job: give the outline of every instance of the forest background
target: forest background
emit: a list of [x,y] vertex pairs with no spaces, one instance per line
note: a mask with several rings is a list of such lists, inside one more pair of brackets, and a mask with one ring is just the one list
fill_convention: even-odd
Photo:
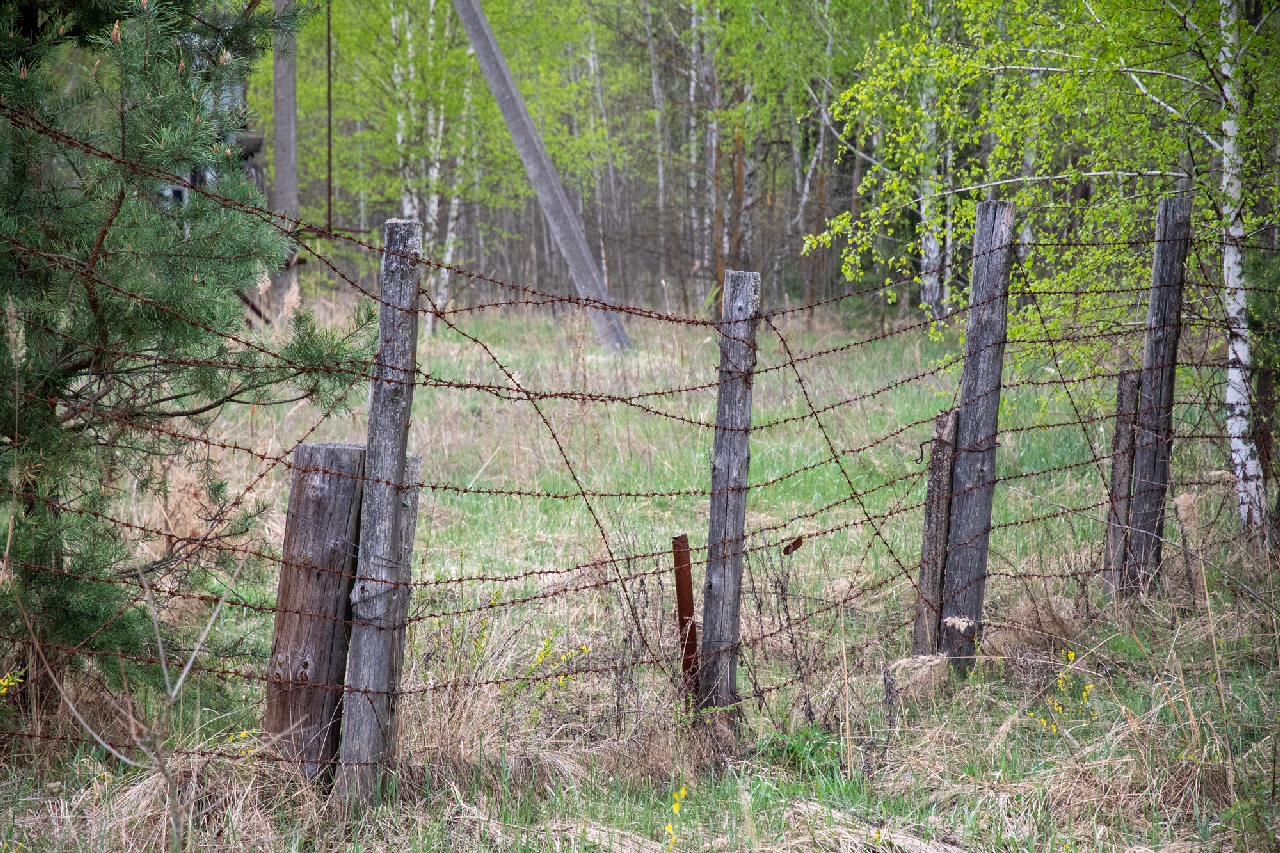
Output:
[[[858,295],[842,305],[880,325],[945,314],[963,304],[974,206],[984,198],[1017,202],[1019,244],[1013,333],[1044,327],[1060,337],[1087,328],[1095,335],[1053,354],[1083,373],[1140,356],[1116,351],[1104,333],[1136,319],[1134,300],[1114,293],[1147,279],[1147,255],[1117,248],[1150,232],[1155,201],[1171,194],[1192,194],[1198,231],[1216,243],[1197,252],[1197,265],[1216,288],[1226,374],[1223,395],[1243,525],[1256,529],[1264,519],[1263,477],[1271,453],[1250,409],[1273,410],[1274,312],[1265,292],[1277,243],[1277,24],[1272,3],[1070,2],[751,2],[504,2],[486,10],[550,155],[583,221],[612,299],[688,316],[712,317],[724,268],[762,271],[765,310]],[[518,286],[571,295],[570,278],[450,2],[411,2],[324,5],[297,41],[299,199],[301,219],[375,238],[383,219],[399,216],[423,220],[426,255]],[[438,305],[495,301],[486,282],[439,270],[428,285]],[[262,63],[246,92],[251,113],[262,118],[271,162],[272,67]],[[374,259],[338,241],[326,253],[347,258],[343,272],[373,281]],[[1026,364],[1048,355],[1033,345],[1021,359]]]
[[[606,520],[620,538],[698,529],[707,458],[686,432],[651,432],[633,450],[633,421],[579,405],[589,382],[621,396],[642,358],[658,388],[708,389],[717,345],[702,322],[716,321],[725,269],[761,271],[764,312],[793,307],[761,349],[832,346],[814,401],[773,374],[759,385],[760,421],[795,427],[756,443],[753,472],[766,483],[807,475],[757,498],[766,530],[841,508],[855,489],[834,447],[827,461],[800,411],[840,407],[847,452],[882,493],[865,520],[908,499],[941,398],[952,392],[963,332],[975,204],[985,199],[1015,202],[1018,240],[1009,308],[1009,391],[1000,410],[1004,478],[1043,477],[1038,487],[1001,489],[1003,578],[990,609],[1041,627],[1002,651],[988,634],[974,679],[908,678],[897,618],[909,608],[910,569],[880,590],[892,551],[814,542],[777,570],[776,614],[756,609],[770,633],[821,613],[808,663],[792,641],[770,665],[830,687],[825,715],[814,716],[806,686],[758,705],[759,743],[731,776],[693,772],[731,766],[690,740],[670,684],[539,675],[558,690],[424,693],[405,732],[430,797],[469,779],[431,832],[545,828],[548,813],[585,833],[568,788],[599,772],[596,819],[672,847],[703,843],[680,827],[681,777],[708,786],[689,804],[715,850],[721,834],[755,846],[753,808],[787,801],[759,824],[781,838],[815,795],[909,821],[917,835],[997,839],[1012,849],[1054,849],[1086,839],[1210,839],[1225,828],[1248,850],[1272,845],[1277,804],[1274,557],[1276,308],[1280,77],[1273,1],[1077,0],[1058,2],[518,2],[485,4],[492,26],[600,263],[612,300],[660,311],[631,313],[637,359],[599,357],[564,303],[476,312],[475,336],[562,396],[568,446],[599,492],[685,490]],[[231,839],[247,825],[232,806],[292,777],[251,775],[238,752],[216,772],[170,748],[250,743],[257,713],[232,666],[261,664],[275,589],[270,559],[232,560],[244,541],[281,541],[283,477],[243,501],[229,491],[295,438],[362,440],[358,413],[374,315],[353,293],[378,287],[378,254],[332,232],[377,244],[387,218],[414,217],[425,225],[424,255],[478,275],[431,266],[422,283],[442,309],[509,301],[512,287],[569,297],[570,278],[449,1],[276,5],[122,0],[118,3],[10,3],[0,76],[5,363],[15,372],[0,407],[9,435],[11,556],[4,670],[15,743],[82,738],[40,643],[112,662],[67,664],[73,686],[154,774],[72,758],[47,821],[28,806],[24,764],[0,781],[13,832],[79,849],[109,835],[163,846],[220,786],[203,832]],[[1104,483],[1075,476],[1105,458],[1117,374],[1141,359],[1156,203],[1176,195],[1194,200],[1174,467],[1182,575],[1115,607],[1091,584],[1105,521],[1076,522]],[[541,435],[492,399],[454,387],[480,369],[448,334],[423,335],[423,361],[448,381],[419,403],[434,416],[413,420],[431,481],[454,489],[425,513],[424,584],[456,578],[466,560],[590,569],[597,531],[540,503],[508,513],[470,490],[566,487],[545,460],[560,434]],[[417,638],[422,683],[446,672],[519,679],[580,654],[634,661],[630,628],[584,607],[560,618],[507,606],[499,588],[470,588],[471,602]],[[299,205],[283,200],[276,179],[274,65],[290,50],[297,57]],[[317,798],[296,814],[263,795],[257,832],[271,846],[320,827]],[[208,673],[190,703],[163,670],[164,648],[204,650]],[[672,791],[641,790],[640,818],[615,810],[613,755]],[[300,269],[290,324],[254,301]],[[529,774],[509,802],[506,757],[485,756],[495,742],[519,752]],[[177,606],[125,604],[135,574],[142,598],[160,576]],[[912,566],[920,525],[903,512],[894,545]],[[703,427],[691,396],[671,423]],[[258,208],[262,189],[268,207],[308,224],[295,229]],[[170,506],[189,512],[187,536],[173,533]],[[660,595],[649,612],[660,627],[669,611]],[[200,703],[233,709],[211,724]]]

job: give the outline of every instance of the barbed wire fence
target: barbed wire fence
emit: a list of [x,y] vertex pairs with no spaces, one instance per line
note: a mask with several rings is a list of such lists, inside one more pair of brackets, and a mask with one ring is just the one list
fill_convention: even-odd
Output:
[[[5,119],[89,155],[171,184],[278,229],[381,316],[375,356],[323,366],[355,395],[366,385],[399,401],[389,410],[371,402],[368,446],[311,442],[340,409],[322,407],[285,447],[220,434],[206,423],[139,420],[74,397],[49,402],[18,388],[18,397],[196,447],[251,472],[197,531],[181,535],[120,508],[111,513],[14,485],[12,497],[108,524],[126,543],[165,542],[164,553],[147,570],[102,574],[6,557],[7,564],[49,577],[119,586],[132,606],[185,619],[185,646],[157,637],[153,648],[101,651],[85,645],[126,611],[106,619],[77,646],[49,641],[33,629],[1,637],[27,676],[1,700],[16,707],[30,691],[52,686],[75,723],[54,727],[33,714],[11,716],[4,740],[50,748],[94,748],[168,776],[175,757],[280,763],[365,801],[468,748],[465,730],[485,708],[511,725],[577,745],[638,737],[675,717],[715,725],[715,708],[778,725],[817,724],[842,732],[851,768],[854,738],[849,673],[883,671],[885,709],[898,691],[893,665],[917,654],[967,671],[980,659],[1050,661],[1070,637],[1056,620],[1089,618],[1100,589],[1121,597],[1176,587],[1193,609],[1208,565],[1268,609],[1271,604],[1213,560],[1206,537],[1191,537],[1173,496],[1192,494],[1222,542],[1237,541],[1230,474],[1204,469],[1208,460],[1230,460],[1220,406],[1221,364],[1212,345],[1224,335],[1214,283],[1187,275],[1187,256],[1217,243],[1191,234],[1189,205],[1162,201],[1154,237],[1094,244],[1160,255],[1150,286],[1088,288],[1088,293],[1164,306],[1144,323],[1057,332],[1046,320],[1036,299],[1080,294],[1038,291],[1028,298],[1041,334],[1014,338],[1006,332],[1015,241],[1010,204],[980,204],[968,303],[946,315],[806,351],[786,326],[791,316],[850,303],[885,288],[885,282],[812,305],[761,311],[758,274],[726,275],[724,320],[702,320],[519,287],[421,256],[421,230],[392,222],[383,245],[324,231],[111,154],[3,103]],[[719,344],[715,378],[621,393],[534,385],[468,319],[487,311],[615,312],[658,336],[702,330]],[[526,408],[548,451],[542,466],[559,472],[562,488],[497,486],[427,477],[432,448],[408,446],[413,392],[420,388]],[[483,502],[486,518],[549,501],[580,508],[588,520],[575,546],[589,559],[554,558],[532,566],[430,573],[415,545],[420,496]],[[554,410],[591,407],[667,425],[690,446],[712,440],[712,475],[703,487],[602,489]],[[847,358],[873,357],[942,326],[965,326],[964,349],[865,389],[823,388],[819,369]],[[224,745],[175,736],[167,719],[192,678],[232,685],[243,715],[263,721],[251,744],[232,731]],[[8,235],[11,247],[183,324],[221,335],[229,349],[253,352],[271,370],[316,371],[276,351],[262,336],[219,333],[186,313],[120,286],[71,256],[45,252]],[[418,317],[429,315],[501,379],[477,381],[416,360]],[[291,478],[285,528],[255,542],[226,528],[264,483]],[[911,386],[930,390],[938,404],[847,441],[845,415]],[[127,351],[20,316],[20,324],[104,357],[218,370],[232,363]],[[764,477],[750,470],[750,442],[798,429],[812,460]],[[510,298],[463,306],[437,305],[419,278],[425,268],[484,282]],[[163,672],[164,698],[147,706],[92,680],[123,661]],[[362,288],[314,245],[336,240],[381,257],[379,292]],[[626,508],[655,500],[709,501],[708,518],[689,512],[662,531],[636,530]],[[1087,343],[1146,353],[1141,366],[1071,368],[1062,350]],[[1000,424],[1001,402],[1014,392],[1066,402],[1028,423]],[[84,677],[112,698],[113,715],[92,717],[85,694],[64,684],[69,660],[87,659]],[[1004,378],[1007,350],[1048,351],[1053,362],[1036,374]],[[238,658],[216,637],[265,633],[273,622],[271,652]],[[998,583],[1025,590],[1032,607],[1005,613],[984,591]],[[835,478],[838,494],[807,502],[795,494],[815,472]],[[1014,447],[1025,435],[1059,450],[1055,458],[1026,459]],[[752,407],[785,410],[766,396],[786,387],[795,411],[753,421]],[[863,460],[898,451],[902,472],[854,470]],[[693,534],[682,576],[662,540]],[[240,576],[251,563],[278,581],[274,598]],[[676,593],[704,577],[701,620]],[[198,567],[219,577],[220,594],[182,582]],[[1138,395],[1118,410],[1109,388],[1136,379]],[[749,508],[802,505],[792,514],[753,521]],[[1067,542],[1045,560],[1043,533]],[[1028,248],[1049,251],[1086,244],[1044,241]],[[1041,531],[1035,559],[1017,543]],[[703,638],[688,654],[691,628]]]

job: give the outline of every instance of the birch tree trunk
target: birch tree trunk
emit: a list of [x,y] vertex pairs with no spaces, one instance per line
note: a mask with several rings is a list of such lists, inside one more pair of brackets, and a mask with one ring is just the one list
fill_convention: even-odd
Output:
[[[441,260],[443,266],[437,270],[433,297],[438,310],[444,311],[448,304],[450,271],[448,267],[453,263],[456,241],[455,236],[460,207],[460,198],[462,179],[461,170],[462,162],[460,157],[457,172],[449,202]],[[433,333],[436,326],[434,313],[432,316],[431,328]]]
[[[399,157],[401,218],[418,220],[419,208],[413,185],[413,169],[412,158],[407,155],[406,149],[411,122],[410,109],[410,97],[406,89],[405,73],[400,61],[400,50],[403,44],[407,50],[411,74],[413,52],[411,26],[407,9],[399,13],[393,0],[389,4],[391,37],[394,50],[392,65],[392,85],[397,100],[395,141]],[[403,22],[399,19],[403,13]]]
[[645,0],[644,11],[652,93],[655,113],[654,119],[657,150],[657,193],[658,235],[658,280],[665,288],[666,266],[665,167],[665,126],[663,104],[657,68],[651,17],[650,0]]
[[[919,100],[924,138],[924,155],[928,164],[922,183],[919,209],[921,234],[920,265],[921,302],[932,319],[940,318],[944,312],[942,285],[943,252],[936,220],[936,210],[940,183],[937,162],[937,122],[935,114],[937,105],[936,81],[930,76],[921,90]],[[928,2],[924,13],[928,15],[931,31],[936,31],[938,26],[937,16],[932,2]]]
[[[442,76],[438,100],[428,103],[426,121],[429,151],[421,170],[426,177],[423,229],[424,233],[424,256],[433,255],[436,250],[441,194],[439,189],[445,129],[444,88],[445,84]],[[430,0],[427,15],[426,66],[428,75],[433,67],[436,45],[435,33],[437,0]],[[449,35],[447,21],[442,42],[447,51]],[[428,322],[428,333],[434,333],[434,316]],[[410,41],[410,62],[412,67],[413,56],[412,45]]]
[[954,144],[949,140],[946,145],[944,167],[947,191],[945,206],[945,227],[943,247],[941,288],[943,311],[950,303],[950,286],[953,274],[955,239],[954,214]]
[[1251,431],[1251,410],[1248,373],[1251,363],[1242,245],[1245,237],[1242,190],[1243,155],[1239,141],[1240,122],[1244,108],[1239,73],[1241,69],[1238,41],[1239,13],[1236,0],[1220,0],[1220,30],[1222,45],[1219,54],[1219,65],[1224,98],[1222,128],[1223,252],[1224,299],[1228,338],[1228,370],[1225,396],[1226,422],[1234,473],[1237,481],[1238,508],[1244,532],[1259,538],[1265,529],[1263,483],[1256,446]]
[[[297,178],[296,97],[297,90],[296,69],[296,40],[289,39],[278,46],[274,53],[273,83],[274,133],[272,152],[274,171],[272,183],[272,206],[287,217],[296,218],[299,212]],[[270,310],[275,311],[284,305],[286,295],[296,283],[297,265],[290,262],[273,281]],[[279,15],[290,5],[288,0],[273,0],[273,11]]]
[[[603,94],[603,72],[601,67],[593,28],[590,29],[591,66],[593,75],[598,107],[604,132],[606,162],[605,167],[608,179],[608,200],[606,208],[605,225],[601,238],[603,254],[606,243],[605,230],[611,236],[625,229],[622,200],[612,144],[611,128]],[[622,302],[628,302],[630,296],[625,275],[620,277],[619,295]],[[614,265],[615,275],[621,270],[622,253],[619,253]],[[606,288],[609,284],[609,278],[606,270]]]
[[[466,159],[461,153],[456,156],[454,178],[451,191],[440,260],[443,266],[436,271],[433,298],[436,309],[442,311],[446,309],[449,298],[450,267],[454,259],[457,227],[459,215],[462,189],[466,167]],[[471,82],[469,78],[464,85],[464,110],[458,125],[464,129],[468,127],[471,114]],[[434,335],[439,325],[436,314],[428,312],[428,334]]]
[[723,227],[723,212],[720,201],[720,141],[719,126],[720,96],[718,76],[712,55],[708,52],[704,54],[702,61],[701,81],[706,97],[708,113],[706,140],[706,178],[707,204],[703,216],[704,238],[704,252],[703,265],[706,270],[714,269],[716,283],[723,283],[724,257],[722,233]]
[[[606,291],[611,291],[607,234],[614,224],[614,218],[610,215],[606,216],[607,207],[605,193],[602,186],[601,167],[598,161],[593,163],[593,190],[599,239],[600,263]],[[609,132],[607,117],[605,113],[600,78],[599,62],[592,28],[589,41],[588,67],[592,78],[591,82],[596,91],[597,101],[606,140],[606,156],[610,180],[610,189],[613,190],[611,155],[608,142]],[[589,125],[593,139],[596,134],[595,112],[592,108],[588,113]]]
[[[690,244],[694,260],[692,274],[705,267],[704,254],[700,244],[697,205],[698,192],[697,187],[698,162],[697,93],[701,63],[700,44],[698,34],[699,17],[697,0],[693,0],[691,13],[690,44],[691,60],[689,70],[688,107],[689,111],[688,128],[688,152],[689,224]],[[695,278],[695,299],[700,305],[704,296]]]

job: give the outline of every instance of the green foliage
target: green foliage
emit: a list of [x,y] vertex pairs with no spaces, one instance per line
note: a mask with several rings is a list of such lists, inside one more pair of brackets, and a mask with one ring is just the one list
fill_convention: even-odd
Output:
[[[1189,192],[1195,198],[1195,285],[1220,286],[1228,202],[1239,205],[1246,235],[1273,222],[1278,198],[1277,164],[1269,152],[1280,109],[1280,64],[1270,45],[1277,28],[1271,2],[1256,4],[1234,24],[1221,19],[1218,4],[1140,4],[1109,0],[1045,3],[970,0],[948,7],[917,0],[908,22],[880,40],[861,62],[862,77],[840,100],[841,117],[874,128],[881,144],[862,188],[878,197],[858,222],[846,214],[832,219],[820,242],[847,235],[846,275],[853,280],[870,256],[898,274],[913,275],[925,230],[944,231],[957,250],[952,293],[957,305],[964,304],[964,249],[971,239],[974,205],[986,196],[1016,201],[1021,238],[1042,245],[1022,251],[1012,285],[1018,307],[1009,327],[1017,367],[1057,363],[1057,369],[1079,375],[1109,370],[1133,356],[1141,337],[1122,335],[1127,325],[1142,318],[1142,290],[1150,281],[1152,218],[1158,198]],[[1227,102],[1237,110],[1236,143],[1243,153],[1245,182],[1239,188],[1224,185],[1220,163],[1231,114]],[[1187,298],[1210,319],[1224,316],[1220,298],[1202,290]],[[918,213],[927,198],[949,213],[926,223]],[[1224,81],[1224,56],[1229,60],[1237,95],[1230,99]],[[926,181],[934,169],[942,184],[931,191]],[[935,124],[936,140],[925,132]]]
[[[588,229],[601,227],[595,206],[608,209],[600,217],[639,215],[657,206],[657,159],[665,160],[664,218],[719,197],[723,207],[734,190],[738,145],[744,157],[746,191],[756,202],[743,217],[773,217],[782,193],[796,181],[789,146],[807,161],[822,141],[818,171],[849,151],[838,146],[816,107],[852,78],[864,44],[899,18],[899,1],[872,7],[846,0],[817,4],[733,0],[685,4],[654,0],[542,3],[524,1],[484,4],[487,17],[564,187],[581,209]],[[333,113],[334,224],[339,227],[372,228],[382,217],[414,214],[424,222],[427,254],[444,254],[450,200],[457,197],[467,210],[487,210],[469,218],[480,236],[464,247],[472,257],[483,256],[483,241],[530,235],[509,217],[533,195],[522,165],[451,4],[440,0],[349,2],[334,0],[328,39],[323,15],[314,17],[298,36],[299,197],[304,218],[321,222],[327,213],[327,121],[330,93]],[[272,137],[272,70],[264,65],[254,74],[248,98]],[[657,135],[645,17],[648,8],[663,107],[661,139]],[[330,249],[359,265],[365,258],[338,241]],[[720,187],[713,187],[707,159],[718,155]],[[605,222],[606,232],[622,232],[624,222]],[[810,197],[817,194],[818,178],[809,170]],[[763,245],[754,265],[765,263]]]
[[837,735],[823,728],[815,726],[807,726],[787,732],[775,732],[764,737],[759,748],[761,756],[768,762],[797,772],[802,779],[806,777],[840,776],[842,767],[841,742]]
[[[147,3],[43,9],[30,21],[23,5],[0,9],[0,28],[16,32],[0,74],[0,285],[8,310],[0,378],[1,468],[12,476],[3,523],[13,528],[8,553],[16,595],[4,595],[0,615],[5,634],[26,634],[26,615],[44,640],[91,651],[124,649],[143,658],[155,655],[157,641],[139,579],[171,588],[205,584],[235,568],[223,545],[251,535],[260,506],[245,505],[199,438],[205,427],[226,405],[267,404],[309,396],[327,406],[341,406],[369,351],[368,310],[341,333],[321,328],[308,313],[295,314],[289,336],[246,330],[244,298],[280,266],[290,249],[290,238],[256,210],[263,201],[244,174],[232,134],[245,123],[236,94],[251,64],[294,19],[246,8],[151,0]],[[201,542],[175,543],[158,561],[138,566],[132,555],[138,539],[152,534],[119,524],[121,495],[165,489],[166,462],[175,456],[200,470],[204,495],[199,513],[209,528]],[[106,666],[103,677],[118,683],[121,670]]]

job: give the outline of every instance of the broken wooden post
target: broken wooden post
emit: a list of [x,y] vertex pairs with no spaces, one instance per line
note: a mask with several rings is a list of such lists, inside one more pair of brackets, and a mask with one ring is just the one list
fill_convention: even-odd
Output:
[[349,592],[356,564],[357,541],[364,472],[365,448],[347,444],[299,444],[293,455],[293,473],[286,519],[272,645],[265,696],[264,728],[286,760],[298,762],[306,778],[322,782],[330,775],[338,746],[341,706],[348,648]]
[[1105,590],[1114,596],[1121,587],[1121,574],[1127,559],[1128,550],[1136,421],[1138,406],[1141,372],[1137,370],[1124,370],[1119,373],[1117,387],[1116,421],[1112,450],[1112,465],[1109,489],[1108,525],[1106,535],[1102,576]]
[[712,484],[704,599],[703,634],[699,667],[699,708],[728,708],[736,701],[736,666],[740,627],[740,600],[744,553],[745,512],[750,455],[749,440],[753,372],[756,362],[756,329],[759,321],[760,273],[725,271],[723,312],[720,324],[720,358],[716,421],[712,460]]
[[974,242],[972,282],[965,335],[966,351],[962,374],[945,575],[943,579],[942,618],[940,650],[953,659],[954,666],[966,672],[971,668],[983,607],[995,477],[998,419],[1007,324],[1007,297],[1011,250],[1014,244],[1012,202],[981,202],[977,207]]
[[680,534],[672,539],[674,570],[678,620],[678,628],[682,652],[682,671],[684,688],[691,697],[697,694],[697,630],[694,620],[694,603],[689,542],[687,534]]
[[1155,573],[1161,559],[1161,544],[1173,433],[1172,419],[1185,266],[1191,231],[1191,198],[1180,197],[1161,200],[1157,206],[1153,268],[1143,361],[1134,453],[1132,515],[1127,561],[1121,579],[1121,592],[1133,593]]
[[935,418],[928,469],[924,523],[913,645],[914,655],[935,655],[939,649],[941,614],[941,594],[945,572],[952,487],[952,469],[954,460],[958,417],[955,410],[941,411]]
[[395,705],[404,619],[400,612],[410,569],[402,550],[402,490],[405,485],[406,453],[416,367],[418,283],[422,241],[421,223],[411,220],[387,220],[380,280],[379,347],[373,370],[370,396],[365,488],[362,501],[358,567],[351,594],[352,624],[336,792],[352,805],[373,804],[379,799],[382,768],[393,760],[395,747]]

